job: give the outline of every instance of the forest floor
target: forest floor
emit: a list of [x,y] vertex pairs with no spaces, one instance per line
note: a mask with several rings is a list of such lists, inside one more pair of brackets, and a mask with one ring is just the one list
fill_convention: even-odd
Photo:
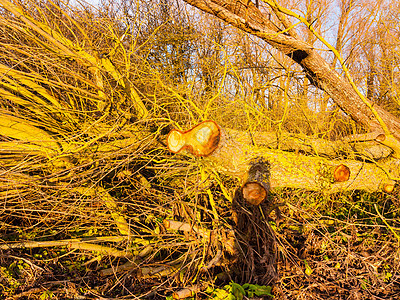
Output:
[[[189,260],[174,273],[157,276],[145,276],[145,268],[161,267],[159,261],[168,260],[168,251],[159,250],[144,264],[137,262],[121,272],[103,273],[110,268],[125,264],[133,259],[103,255],[95,251],[74,248],[67,244],[61,246],[2,249],[0,256],[0,299],[107,299],[166,298],[188,286],[201,286],[194,297],[208,299],[269,299],[272,294],[274,299],[400,299],[399,231],[388,224],[399,215],[398,195],[355,193],[351,195],[335,195],[331,196],[283,190],[280,194],[271,194],[268,202],[255,206],[236,203],[231,210],[220,214],[231,215],[235,236],[239,237],[236,246],[241,250],[229,258],[224,253],[226,263],[210,267],[207,271],[208,276],[191,277],[192,282],[185,281],[185,271],[194,262]],[[2,241],[38,240],[42,241],[77,237],[84,237],[77,226],[75,233],[59,231],[55,234],[42,235],[50,230],[42,223],[36,230],[37,236],[24,236],[24,232],[2,232]],[[15,223],[24,222],[23,218],[2,218],[2,222]],[[102,243],[121,249],[127,246],[126,242],[113,243]],[[170,239],[182,240],[180,236],[170,235]],[[169,234],[162,227],[160,235]],[[235,286],[244,293],[235,293]],[[100,234],[93,232],[93,237]],[[52,227],[54,233],[58,228]],[[85,236],[91,237],[86,231]],[[202,247],[200,242],[197,247]]]

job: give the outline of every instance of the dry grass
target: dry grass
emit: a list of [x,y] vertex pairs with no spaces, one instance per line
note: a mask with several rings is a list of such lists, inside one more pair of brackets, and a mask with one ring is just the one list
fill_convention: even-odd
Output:
[[[273,286],[273,294],[280,299],[395,299],[400,295],[398,195],[364,194],[327,196],[293,191],[274,192],[268,201],[259,207],[248,206],[237,193],[238,182],[203,165],[202,160],[168,153],[163,143],[170,128],[211,117],[223,126],[232,125],[232,115],[237,119],[236,128],[254,130],[264,128],[306,133],[318,129],[320,134],[333,136],[338,128],[329,123],[319,129],[316,116],[290,117],[287,111],[292,108],[288,97],[275,111],[258,105],[253,99],[231,101],[229,91],[222,90],[223,82],[207,88],[207,81],[188,84],[190,77],[179,58],[164,58],[171,51],[163,46],[166,40],[194,41],[201,35],[184,21],[168,23],[169,19],[162,19],[163,5],[139,3],[132,15],[117,15],[121,11],[110,5],[97,10],[87,5],[75,9],[60,3],[28,1],[24,4],[0,0],[0,233],[0,299],[105,299],[163,298],[185,287],[196,286],[200,297],[211,297],[206,291],[231,282]],[[241,84],[237,70],[229,65],[212,76],[229,76]],[[205,62],[191,68],[205,76]],[[355,125],[342,118],[346,130]],[[177,227],[167,227],[168,220],[174,220]],[[195,88],[208,91],[203,95],[197,94]],[[175,47],[191,46],[188,41]],[[280,96],[271,83],[271,91]]]

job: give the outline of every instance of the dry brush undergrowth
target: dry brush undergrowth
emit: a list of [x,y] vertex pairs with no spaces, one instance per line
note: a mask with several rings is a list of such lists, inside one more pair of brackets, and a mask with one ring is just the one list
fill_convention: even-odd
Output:
[[[373,299],[396,299],[399,294],[399,270],[398,195],[358,193],[330,196],[285,190],[270,194],[268,201],[257,208],[246,204],[236,191],[239,183],[203,164],[202,159],[168,153],[164,143],[165,137],[171,127],[212,118],[222,125],[232,126],[232,115],[236,116],[238,129],[248,128],[248,121],[253,120],[252,129],[271,126],[261,120],[262,114],[275,115],[264,107],[252,107],[255,103],[224,100],[222,86],[208,86],[204,95],[199,95],[183,84],[190,74],[181,63],[186,48],[200,38],[195,29],[181,20],[162,19],[165,7],[137,2],[133,15],[120,16],[112,5],[97,10],[88,5],[76,8],[59,3],[36,1],[21,2],[0,0],[0,220],[1,232],[0,259],[0,298],[60,299],[165,297],[188,286],[199,292],[199,296],[210,297],[213,288],[231,282],[274,286],[272,293],[279,299]],[[235,69],[229,66],[220,68],[215,76],[238,76]],[[184,40],[172,52],[164,43]],[[194,70],[211,70],[204,59]],[[276,112],[279,118],[287,117],[286,107]],[[298,132],[302,124],[284,121]],[[206,100],[214,92],[213,101]]]

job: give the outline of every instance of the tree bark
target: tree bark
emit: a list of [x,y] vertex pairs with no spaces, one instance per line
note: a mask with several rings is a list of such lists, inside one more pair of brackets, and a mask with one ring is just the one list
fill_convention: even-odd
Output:
[[[353,190],[364,190],[370,192],[380,191],[391,192],[400,176],[400,160],[390,156],[384,156],[376,162],[372,162],[362,155],[349,159],[344,157],[338,158],[343,149],[350,148],[354,138],[349,138],[339,144],[334,142],[328,146],[324,140],[314,139],[313,144],[306,140],[304,146],[298,138],[294,138],[288,143],[282,145],[293,151],[285,151],[276,148],[279,144],[273,135],[263,133],[256,135],[246,132],[217,127],[215,131],[211,127],[206,136],[202,127],[198,125],[187,131],[188,135],[199,136],[196,132],[202,133],[200,139],[203,143],[200,148],[204,149],[204,145],[210,145],[211,151],[206,151],[207,155],[198,152],[199,141],[186,140],[186,147],[182,147],[182,151],[188,151],[197,156],[205,157],[204,162],[216,171],[237,178],[241,181],[243,197],[253,204],[258,204],[266,198],[265,192],[282,188],[293,188],[332,193]],[[354,139],[366,139],[358,144],[366,143],[364,147],[360,146],[366,153],[372,153],[367,148],[382,147],[378,142],[369,140],[370,136],[366,135]],[[324,152],[324,156],[320,155],[305,155],[309,151],[314,151],[312,145],[322,145],[318,148]],[[200,124],[214,124],[211,120]],[[168,137],[167,144],[172,140]],[[219,141],[217,147],[215,141]],[[300,150],[296,151],[297,145]],[[174,134],[173,130],[170,135]],[[308,148],[304,148],[305,144]]]
[[[259,144],[253,145],[249,133],[221,129],[221,141],[217,149],[207,158],[220,172],[234,176],[240,179],[246,178],[249,170],[253,162],[261,158],[269,164],[269,185],[270,189],[284,188],[295,188],[318,191],[329,193],[339,192],[349,190],[365,190],[369,192],[380,191],[386,191],[388,186],[394,186],[395,182],[394,178],[399,178],[399,172],[400,160],[393,158],[383,159],[379,164],[370,162],[352,159],[344,159],[326,158],[319,156],[312,156],[306,155],[300,152],[291,152],[268,148]],[[350,179],[341,182],[332,180],[334,170],[341,165],[343,165],[350,169]]]
[[[372,132],[376,132],[383,133],[383,129],[375,116],[370,109],[357,94],[347,79],[343,78],[334,70],[332,70],[328,63],[322,58],[312,46],[287,32],[283,33],[281,29],[267,18],[251,1],[243,0],[183,0],[186,2],[206,12],[216,16],[228,23],[244,31],[259,37],[288,56],[300,65],[313,84],[327,93],[339,107],[356,121],[363,125]],[[391,133],[400,141],[400,120],[380,107],[375,106],[376,111]]]

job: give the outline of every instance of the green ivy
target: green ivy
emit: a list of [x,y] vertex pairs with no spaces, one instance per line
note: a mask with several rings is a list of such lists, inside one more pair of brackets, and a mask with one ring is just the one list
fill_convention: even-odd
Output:
[[244,296],[248,297],[261,296],[267,296],[274,297],[271,292],[272,288],[271,286],[262,286],[255,284],[251,284],[247,283],[242,285],[232,282],[228,284],[230,285],[226,285],[222,288],[218,288],[212,289],[214,288],[209,287],[206,292],[212,295],[210,299],[219,300],[243,300]]

